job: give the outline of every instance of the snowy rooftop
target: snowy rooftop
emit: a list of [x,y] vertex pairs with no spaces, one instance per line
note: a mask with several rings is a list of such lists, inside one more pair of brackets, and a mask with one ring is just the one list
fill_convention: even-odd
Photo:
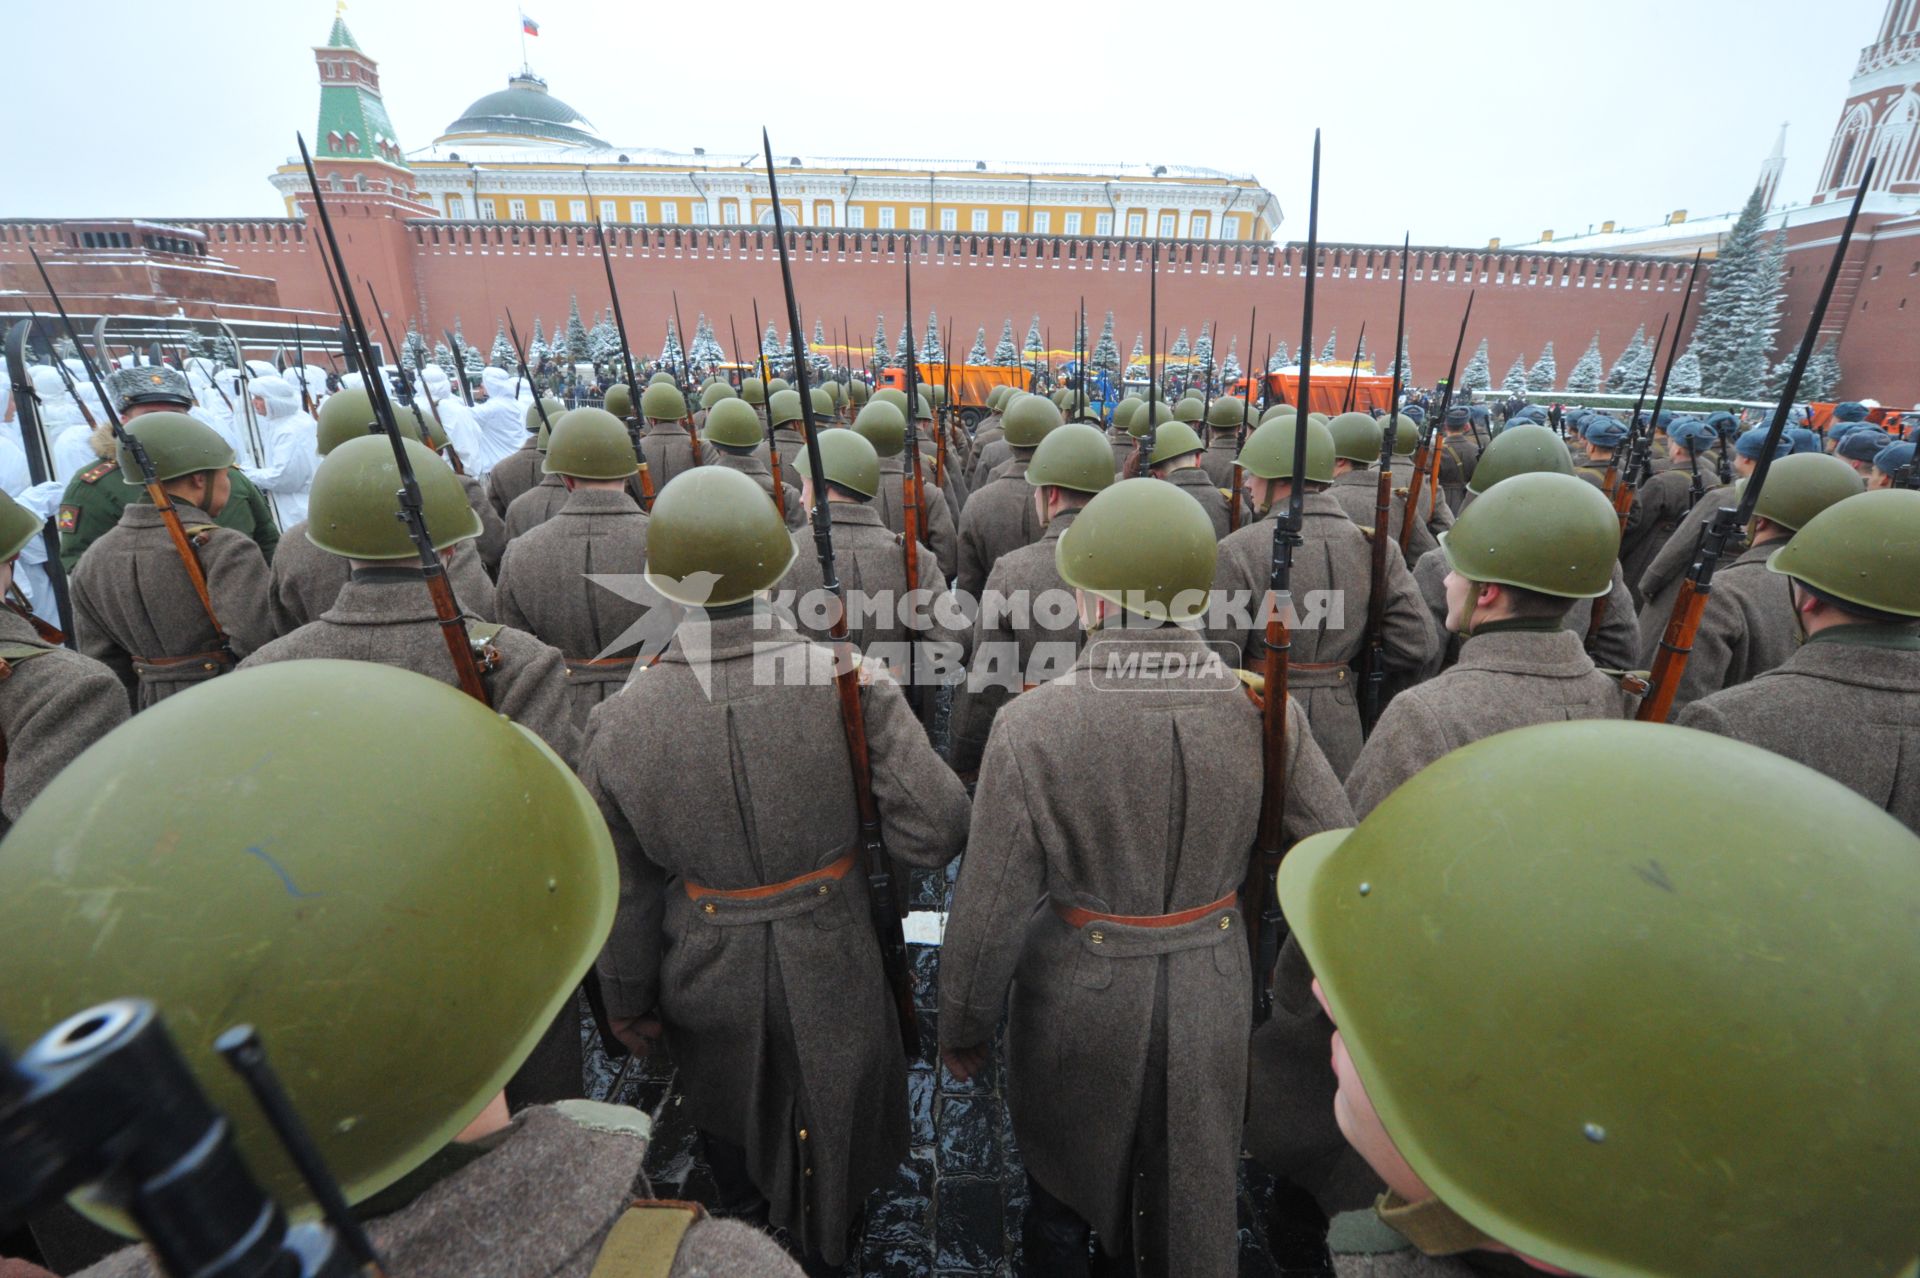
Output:
[[1502,249],[1554,252],[1602,253],[1656,247],[1665,243],[1690,244],[1703,239],[1716,240],[1730,232],[1739,215],[1738,210],[1708,217],[1690,218],[1684,222],[1577,235],[1557,235],[1553,240],[1510,244],[1503,241]]

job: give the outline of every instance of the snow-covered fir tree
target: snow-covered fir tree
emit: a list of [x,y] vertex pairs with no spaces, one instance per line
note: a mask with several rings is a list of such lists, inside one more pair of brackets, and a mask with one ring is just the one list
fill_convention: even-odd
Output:
[[1757,187],[1719,250],[1703,293],[1693,341],[1702,370],[1702,394],[1738,399],[1759,399],[1767,383],[1780,297],[1781,246],[1766,234],[1762,191]]
[[1284,340],[1279,340],[1268,362],[1267,372],[1277,372],[1289,366],[1291,359],[1287,344]]
[[[1840,382],[1841,372],[1834,341],[1830,338],[1810,357],[1796,396],[1796,402],[1831,400]],[[1797,350],[1791,351],[1774,366],[1766,390],[1768,398],[1778,398],[1784,391]]]
[[1042,328],[1039,316],[1035,314],[1032,319],[1023,348],[1029,358],[1029,362],[1037,362],[1045,349],[1042,334]]
[[1315,360],[1320,363],[1327,364],[1332,363],[1338,359],[1337,328],[1329,328],[1325,342]]
[[1603,369],[1603,358],[1601,353],[1598,333],[1596,333],[1587,349],[1569,373],[1565,388],[1570,393],[1591,393],[1600,390]]
[[679,337],[674,319],[670,315],[667,321],[666,337],[659,357],[659,363],[679,377],[685,364],[685,352]]
[[599,319],[589,333],[589,357],[597,367],[611,368],[620,363],[620,346],[618,332],[609,311]]
[[1608,373],[1605,382],[1606,391],[1616,394],[1637,394],[1651,362],[1651,350],[1646,341],[1644,323],[1636,329],[1628,345]]
[[1191,376],[1193,384],[1205,387],[1217,376],[1218,370],[1214,357],[1212,334],[1210,329],[1202,329],[1193,349],[1194,362]]
[[1674,395],[1687,396],[1699,395],[1701,389],[1702,371],[1696,347],[1691,345],[1675,360],[1669,384],[1669,392]]
[[790,342],[782,342],[774,323],[767,322],[761,340],[761,347],[769,368],[774,375],[791,378],[793,363]]
[[1544,392],[1553,390],[1557,377],[1557,368],[1555,360],[1553,341],[1548,341],[1541,355],[1528,371],[1526,379],[1526,389],[1531,392]]
[[1237,355],[1237,336],[1230,340],[1229,350],[1221,366],[1220,375],[1222,386],[1229,386],[1242,376],[1243,370]]
[[[410,319],[398,353],[397,363],[399,367],[409,372],[418,371],[421,363],[426,357],[426,345],[418,330],[414,321]],[[389,360],[393,358],[392,353],[388,353]]]
[[1133,345],[1128,365],[1129,376],[1136,368],[1144,370],[1145,366],[1145,348],[1143,335],[1137,334],[1135,343]]
[[1114,332],[1114,316],[1112,311],[1108,310],[1105,315],[1103,328],[1099,337],[1096,341],[1090,358],[1093,367],[1112,373],[1118,369],[1119,360],[1117,345]]
[[458,343],[465,372],[470,383],[476,385],[487,363],[477,348],[466,339],[462,331],[459,319],[456,315],[452,334]]
[[1013,367],[1019,365],[1021,361],[1019,349],[1015,345],[1011,318],[1007,317],[1003,322],[1002,332],[993,352],[992,364],[1002,367]]
[[903,323],[894,349],[891,361],[893,365],[904,367],[907,361],[907,351],[912,321],[909,315]]
[[1527,367],[1523,356],[1516,356],[1502,383],[1502,391],[1508,394],[1521,394],[1527,390]]
[[1491,384],[1490,373],[1488,339],[1483,338],[1477,347],[1466,368],[1461,371],[1458,389],[1471,392],[1488,390]]
[[986,342],[986,329],[982,326],[978,329],[975,341],[968,353],[966,362],[971,365],[983,365],[987,363],[988,357]]
[[725,362],[726,356],[707,317],[702,312],[697,319],[695,337],[688,353],[692,366],[703,373],[709,372],[717,365]]
[[930,307],[925,335],[916,349],[917,358],[923,363],[942,363],[946,358],[938,327],[937,313]]
[[1168,359],[1181,359],[1190,357],[1193,353],[1187,328],[1182,327],[1167,353]]
[[432,349],[432,359],[450,379],[455,376],[455,362],[451,351],[444,341],[435,343]]
[[875,370],[884,365],[889,349],[886,323],[883,314],[878,316],[869,355],[869,363]]
[[517,358],[512,343],[507,334],[504,320],[497,322],[496,335],[490,351],[490,362],[492,366],[511,371],[517,369]]
[[588,358],[589,348],[587,331],[580,314],[577,296],[571,296],[570,301],[570,311],[566,329],[564,351],[565,357],[570,364],[585,362]]
[[824,359],[824,348],[827,344],[823,320],[817,319],[808,347],[811,368],[815,359]]
[[536,316],[531,337],[527,344],[526,353],[527,360],[534,372],[543,371],[552,358],[552,353],[545,339],[542,321]]

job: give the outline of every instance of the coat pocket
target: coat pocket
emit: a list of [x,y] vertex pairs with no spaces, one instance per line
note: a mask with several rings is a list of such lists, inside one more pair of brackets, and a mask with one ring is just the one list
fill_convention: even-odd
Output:
[[1091,989],[1104,989],[1111,985],[1113,960],[1097,951],[1094,943],[1084,940],[1076,949],[1072,973],[1073,984],[1077,987]]

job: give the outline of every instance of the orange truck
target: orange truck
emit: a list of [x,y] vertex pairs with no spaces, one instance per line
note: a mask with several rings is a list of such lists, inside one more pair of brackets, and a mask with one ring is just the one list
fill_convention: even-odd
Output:
[[[1016,366],[978,365],[919,363],[915,377],[922,384],[946,384],[951,379],[951,396],[969,430],[988,414],[987,395],[997,385],[1010,385],[1022,390],[1030,389],[1032,378],[1031,370]],[[905,367],[882,368],[877,387],[905,390],[907,379]]]
[[[1333,416],[1346,409],[1349,377],[1346,371],[1329,371],[1316,369],[1309,388],[1313,402],[1309,409]],[[1392,391],[1392,377],[1363,373],[1353,377],[1352,411],[1387,411]],[[1297,373],[1269,373],[1264,376],[1268,403],[1298,404],[1299,377]],[[1249,386],[1249,379],[1242,377],[1228,388],[1228,394],[1245,395]]]

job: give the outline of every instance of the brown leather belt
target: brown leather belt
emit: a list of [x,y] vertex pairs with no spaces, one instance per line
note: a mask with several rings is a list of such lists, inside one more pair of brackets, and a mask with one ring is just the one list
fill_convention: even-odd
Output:
[[233,664],[232,658],[222,651],[214,650],[176,657],[152,658],[134,655],[131,659],[137,673],[166,672],[186,665],[199,664],[204,672],[216,672]]
[[728,900],[751,901],[766,899],[810,883],[844,878],[854,864],[854,853],[849,851],[824,867],[777,883],[742,889],[718,889],[682,881],[688,898],[696,901],[709,896]]
[[1094,923],[1143,928],[1171,928],[1197,921],[1218,910],[1236,907],[1238,899],[1236,891],[1206,905],[1169,914],[1137,916],[1112,915],[1052,902],[1053,911],[1072,928],[1080,929]]
[[614,668],[631,666],[637,662],[638,656],[595,658],[587,659],[565,658],[565,664],[570,667],[591,668]]

